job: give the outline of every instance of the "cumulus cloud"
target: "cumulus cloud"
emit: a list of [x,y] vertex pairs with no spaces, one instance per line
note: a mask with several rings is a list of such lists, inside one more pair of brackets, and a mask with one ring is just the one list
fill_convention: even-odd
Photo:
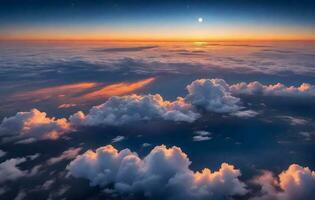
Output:
[[259,113],[253,110],[245,110],[241,111],[237,111],[233,113],[230,114],[233,116],[234,116],[242,118],[250,118],[254,117],[259,114]]
[[7,153],[4,151],[0,149],[0,158],[6,155]]
[[275,178],[271,172],[265,171],[262,176],[257,177],[254,182],[261,186],[261,194],[251,199],[252,200],[286,200],[309,199],[313,199],[314,195],[315,187],[315,172],[310,170],[308,167],[303,167],[296,164],[291,164],[289,168],[281,173]]
[[237,178],[242,174],[235,167],[226,163],[222,164],[218,171],[212,172],[210,169],[206,168],[199,172],[192,171],[189,167],[191,163],[186,154],[177,147],[168,148],[163,145],[155,147],[147,156],[142,159],[135,153],[127,149],[120,151],[109,145],[98,148],[95,152],[90,150],[81,155],[77,156],[67,167],[71,175],[78,178],[85,178],[89,180],[91,185],[105,187],[112,185],[115,192],[123,196],[130,196],[133,194],[143,195],[147,197],[167,199],[223,199],[228,198],[234,195],[242,195],[247,192],[245,185]]
[[167,101],[162,98],[159,94],[152,95],[128,95],[119,97],[117,96],[109,98],[105,103],[98,106],[94,106],[86,116],[83,112],[78,112],[71,116],[70,119],[71,123],[75,125],[86,125],[90,126],[97,125],[120,125],[131,122],[143,120],[148,120],[157,119],[161,118],[166,120],[179,121],[191,122],[195,120],[199,117],[198,113],[194,112],[191,105],[186,103],[183,98],[179,98],[175,101]]
[[197,135],[193,136],[193,141],[199,142],[200,141],[205,141],[210,140],[213,138],[209,136],[211,135],[211,133],[206,131],[196,131],[195,134]]
[[17,167],[20,164],[26,161],[26,158],[12,158],[14,159],[9,159],[1,163],[0,164],[0,184],[4,182],[9,181],[15,180],[27,174],[27,171],[24,171]]
[[232,95],[226,82],[222,79],[201,79],[193,81],[190,85],[187,86],[188,94],[185,98],[186,101],[196,106],[199,106],[206,109],[207,111],[211,111],[221,113],[233,112],[240,109],[239,102],[240,104],[240,99],[236,97],[232,96]]
[[[229,89],[229,85],[222,79],[199,79],[201,80],[196,80],[186,87],[189,93],[184,97],[179,97],[174,101],[170,101],[164,100],[162,96],[158,94],[152,95],[136,95],[114,96],[110,98],[104,103],[98,106],[94,106],[86,116],[81,110],[70,117],[71,123],[75,125],[85,125],[89,126],[98,125],[120,125],[136,121],[158,119],[162,119],[174,121],[179,121],[192,122],[201,116],[196,110],[200,108],[204,109],[210,112],[224,113],[235,112],[241,109],[239,98],[233,96]],[[252,110],[251,113],[247,112],[246,114],[254,114]]]
[[[15,116],[9,117],[4,118],[0,126],[0,134],[15,138],[21,139],[25,138],[42,139],[56,139],[71,129],[67,119],[63,118],[61,119],[49,118],[45,112],[42,112],[36,109],[33,109],[28,112],[18,112]],[[24,142],[29,142],[28,140]]]
[[30,155],[20,158],[14,158],[8,159],[1,163],[0,164],[0,184],[1,184],[8,181],[13,181],[19,178],[24,177],[30,177],[35,175],[38,174],[41,165],[36,165],[29,170],[22,170],[19,166],[19,165],[28,161],[37,159],[40,155],[40,154],[36,153],[38,154]]
[[292,126],[303,125],[307,124],[309,121],[305,119],[299,117],[295,117],[286,115],[281,115],[283,116],[279,116],[277,117],[283,120],[288,121]]
[[264,85],[257,81],[252,82],[248,83],[243,82],[235,84],[229,86],[230,90],[233,94],[257,95],[276,96],[315,96],[315,87],[312,85],[307,83],[303,83],[299,86],[295,87],[296,86],[287,86],[281,83],[266,85]]
[[78,155],[82,148],[78,147],[79,148],[71,148],[65,151],[60,155],[59,156],[50,158],[47,162],[48,165],[51,165],[59,162],[65,160],[69,160],[74,158]]
[[125,139],[125,137],[123,136],[118,136],[112,139],[112,143],[120,142],[121,141]]

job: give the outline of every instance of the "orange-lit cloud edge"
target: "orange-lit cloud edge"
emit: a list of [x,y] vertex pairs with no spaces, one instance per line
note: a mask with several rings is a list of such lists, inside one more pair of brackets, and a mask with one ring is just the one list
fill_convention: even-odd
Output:
[[78,83],[55,86],[42,88],[37,90],[24,92],[15,94],[13,95],[13,99],[28,100],[35,102],[42,101],[50,99],[54,99],[63,103],[58,108],[67,108],[71,107],[76,106],[77,103],[83,103],[81,102],[91,101],[103,98],[107,98],[113,96],[117,96],[127,94],[138,90],[155,81],[156,77],[151,77],[149,78],[140,80],[133,82],[122,82],[110,84],[104,86],[103,84],[94,82],[82,82]]

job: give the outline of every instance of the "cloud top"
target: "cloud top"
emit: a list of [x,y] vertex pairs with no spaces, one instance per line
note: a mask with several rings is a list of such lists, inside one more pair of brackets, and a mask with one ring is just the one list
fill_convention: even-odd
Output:
[[23,138],[27,138],[31,137],[35,139],[57,139],[66,132],[72,129],[66,118],[59,119],[53,118],[49,118],[45,112],[42,112],[36,109],[33,109],[28,112],[18,112],[15,116],[9,117],[5,117],[0,125],[0,131],[1,135],[5,135],[10,137]]
[[185,98],[186,101],[196,106],[199,106],[206,109],[207,111],[211,111],[221,113],[233,112],[240,109],[239,102],[240,104],[240,99],[236,97],[232,96],[231,92],[229,90],[227,83],[222,79],[200,79],[192,82],[191,84],[187,86],[188,94]]
[[257,95],[274,96],[315,96],[315,87],[312,85],[308,83],[303,83],[299,86],[287,86],[281,83],[266,85],[262,84],[257,81],[256,81],[248,83],[242,82],[235,84],[229,86],[230,90],[233,94]]
[[170,102],[163,99],[158,93],[154,95],[128,95],[120,97],[115,96],[108,99],[105,103],[98,106],[94,106],[86,116],[83,112],[78,112],[70,117],[71,122],[76,125],[86,125],[90,126],[99,125],[120,125],[136,121],[157,119],[161,118],[166,120],[191,122],[198,118],[200,115],[193,111],[191,105],[186,103],[182,98],[179,98],[175,101]]
[[239,170],[236,169],[231,165],[223,163],[218,171],[212,172],[208,167],[199,172],[195,172],[189,169],[191,162],[186,154],[180,148],[176,147],[167,148],[163,145],[155,147],[147,156],[142,159],[135,153],[127,149],[120,151],[109,145],[98,148],[95,152],[90,150],[79,156],[69,164],[67,168],[72,176],[77,177],[85,178],[89,180],[91,185],[96,186],[106,187],[113,183],[114,191],[124,196],[129,196],[132,194],[140,194],[147,197],[169,199],[220,199],[227,198],[233,195],[241,194],[245,194],[247,191],[244,184],[237,178],[241,175]]
[[314,195],[315,187],[315,172],[310,170],[308,167],[303,167],[296,164],[291,164],[287,170],[285,170],[276,177],[274,177],[272,173],[268,171],[266,171],[260,176],[255,179],[256,183],[261,186],[261,195],[255,197],[251,200],[274,200],[272,199],[281,200],[285,200],[308,199],[313,199]]

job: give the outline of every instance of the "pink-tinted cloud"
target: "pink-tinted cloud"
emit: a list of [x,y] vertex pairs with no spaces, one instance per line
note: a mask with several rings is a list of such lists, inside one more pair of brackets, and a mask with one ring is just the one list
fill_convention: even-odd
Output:
[[56,139],[65,133],[71,130],[71,127],[66,118],[61,119],[49,118],[45,112],[42,112],[36,109],[33,109],[28,112],[18,112],[15,116],[9,117],[4,118],[0,126],[0,131],[1,135],[3,135],[17,139],[32,138],[36,140],[47,139]]
[[70,108],[70,107],[74,107],[77,105],[72,103],[71,103],[69,104],[62,104],[58,106],[59,109]]
[[134,82],[129,83],[127,82],[123,82],[106,86],[100,89],[86,94],[80,97],[80,98],[87,99],[104,98],[105,97],[118,96],[130,93],[142,88],[147,85],[151,83],[156,79],[152,77],[150,78]]
[[315,187],[315,172],[310,170],[308,167],[303,167],[296,164],[291,164],[288,169],[282,172],[275,178],[272,173],[266,170],[261,176],[258,177],[253,181],[257,184],[261,186],[261,193],[251,200],[292,200],[313,199],[314,195]]
[[75,95],[79,94],[97,86],[97,83],[93,82],[85,82],[81,83],[69,84],[64,85],[49,87],[44,88],[32,91],[21,93],[16,94],[13,98],[24,100],[43,101],[43,100],[52,99],[58,99],[62,100],[63,99],[67,99]]
[[52,165],[64,160],[69,160],[74,158],[78,155],[81,150],[81,148],[79,147],[77,148],[71,148],[65,151],[60,155],[56,157],[50,158],[47,162],[48,165]]

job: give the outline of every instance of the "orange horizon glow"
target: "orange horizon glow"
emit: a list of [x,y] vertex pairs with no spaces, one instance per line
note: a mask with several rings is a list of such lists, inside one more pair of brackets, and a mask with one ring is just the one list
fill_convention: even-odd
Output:
[[18,40],[45,41],[49,40],[64,41],[147,41],[157,42],[170,41],[178,42],[203,41],[293,41],[315,41],[315,28],[305,27],[288,27],[266,26],[238,26],[210,25],[201,27],[195,26],[191,27],[187,26],[179,26],[175,29],[172,27],[155,27],[135,29],[136,28],[118,28],[108,30],[102,27],[90,27],[89,29],[80,27],[76,27],[70,28],[66,27],[44,28],[37,28],[39,27],[23,29],[14,28],[1,32],[0,30],[0,40]]

